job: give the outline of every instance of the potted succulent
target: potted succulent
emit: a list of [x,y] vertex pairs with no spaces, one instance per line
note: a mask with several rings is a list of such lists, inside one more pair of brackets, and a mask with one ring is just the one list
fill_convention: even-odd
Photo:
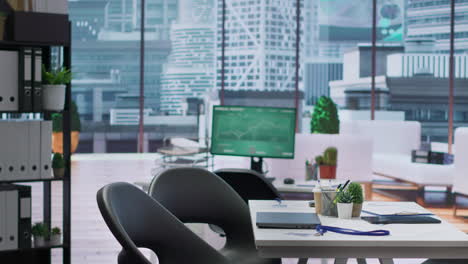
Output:
[[342,219],[351,219],[352,215],[353,205],[352,200],[353,202],[353,197],[349,191],[347,190],[343,190],[338,193],[336,198],[338,213],[338,217]]
[[63,67],[59,69],[47,71],[44,65],[42,70],[43,90],[43,107],[45,110],[56,111],[62,111],[64,108],[66,89],[66,85],[70,83],[71,79],[71,71]]
[[61,245],[61,229],[57,227],[53,227],[55,228],[52,228],[50,236],[50,245],[52,246],[56,246]]
[[[52,115],[53,128],[52,141],[52,151],[55,153],[63,153],[63,129],[62,114],[56,113]],[[72,100],[71,105],[71,147],[71,152],[74,153],[78,147],[81,128],[81,123],[77,107],[77,105]]]
[[59,178],[63,178],[65,173],[65,162],[61,153],[54,153],[52,161],[52,165],[54,177]]
[[46,245],[46,243],[49,238],[49,230],[46,224],[41,222],[37,223],[35,223],[32,227],[31,233],[32,233],[34,240],[34,247],[38,248],[41,247],[45,247]]
[[352,195],[353,199],[353,208],[352,217],[360,217],[362,210],[362,206],[364,201],[363,190],[361,184],[354,182],[348,186],[348,192]]
[[337,107],[331,98],[323,96],[318,99],[318,101],[314,108],[314,110],[311,121],[311,133],[330,134],[339,134],[339,126],[340,124]]
[[2,40],[4,39],[5,29],[6,25],[7,13],[3,12],[0,11],[0,40]]
[[336,148],[334,147],[330,147],[328,148],[327,148],[322,156],[317,156],[315,159],[316,163],[319,167],[320,173],[320,178],[323,179],[336,179],[337,159],[338,152]]

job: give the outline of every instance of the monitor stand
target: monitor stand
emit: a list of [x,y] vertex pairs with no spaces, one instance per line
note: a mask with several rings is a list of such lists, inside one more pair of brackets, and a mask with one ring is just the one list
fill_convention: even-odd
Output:
[[263,174],[263,158],[259,157],[251,157],[251,170],[255,171],[261,174]]

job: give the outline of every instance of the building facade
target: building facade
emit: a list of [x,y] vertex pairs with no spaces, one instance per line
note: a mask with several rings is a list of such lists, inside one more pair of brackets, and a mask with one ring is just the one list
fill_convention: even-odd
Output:
[[[225,69],[225,88],[235,90],[273,90],[282,91],[293,90],[295,86],[296,33],[296,1],[286,0],[226,0],[226,17],[225,24],[226,40],[225,44],[226,50],[224,63]],[[221,69],[222,19],[222,1],[218,1],[218,65],[217,69]],[[217,87],[221,87],[221,72],[218,70]]]
[[216,67],[215,57],[216,51],[216,19],[214,10],[215,0],[179,0],[179,18],[177,22],[172,25],[171,32],[172,51],[164,68],[161,80],[161,111],[166,114],[173,115],[185,115],[187,110],[187,98],[196,97],[203,97],[205,93],[209,92],[214,89],[215,85]]
[[[436,41],[435,52],[444,53],[448,53],[450,49],[450,0],[408,0],[406,29],[408,38],[431,38]],[[455,10],[455,53],[468,53],[468,0],[457,0]]]

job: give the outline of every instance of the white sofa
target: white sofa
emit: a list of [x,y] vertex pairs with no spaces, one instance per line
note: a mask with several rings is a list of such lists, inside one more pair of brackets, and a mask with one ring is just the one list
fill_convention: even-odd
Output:
[[342,122],[340,129],[342,134],[366,136],[373,138],[373,172],[376,174],[412,183],[420,187],[428,186],[443,186],[450,187],[453,183],[453,179],[454,165],[448,165],[420,164],[411,162],[411,151],[420,147],[421,135],[421,126],[419,122],[403,121],[353,121],[351,122]]
[[[461,195],[468,196],[468,127],[465,127],[456,129],[455,134],[455,144],[457,151],[455,158],[454,164],[455,168],[454,173],[454,181],[453,190],[456,196]],[[455,209],[454,214],[456,214],[456,199],[455,202]]]
[[338,150],[338,156],[337,179],[348,179],[359,182],[368,183],[372,181],[372,140],[366,136],[343,135],[311,134],[296,134],[295,149],[295,158],[290,160],[284,159],[266,159],[269,170],[269,176],[274,177],[278,179],[291,178],[298,180],[305,180],[305,160],[313,161],[315,157],[322,154],[327,147],[336,147]]

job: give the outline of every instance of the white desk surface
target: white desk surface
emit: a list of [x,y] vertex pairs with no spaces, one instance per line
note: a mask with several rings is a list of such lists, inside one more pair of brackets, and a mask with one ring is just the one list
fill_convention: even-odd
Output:
[[[249,204],[255,238],[255,242],[261,256],[266,257],[329,258],[455,258],[468,259],[468,236],[449,223],[442,220],[442,224],[406,224],[372,225],[358,218],[349,220],[320,216],[321,221],[323,225],[350,228],[365,231],[380,229],[390,230],[391,235],[384,237],[356,236],[328,232],[323,236],[315,236],[315,230],[283,229],[261,229],[256,227],[256,213],[261,211],[272,212],[314,212],[314,208],[309,207],[307,201],[284,201],[280,207],[276,201],[263,201],[251,200]],[[366,202],[363,209],[382,214],[404,212],[427,213],[427,210],[412,202]]]
[[[281,192],[302,193],[313,193],[313,190],[315,186],[319,186],[317,181],[298,181],[296,180],[294,184],[284,184],[284,183],[283,179],[278,179],[274,181],[273,180],[273,184],[278,191]],[[347,181],[345,180],[325,180],[326,182],[322,184],[325,185],[331,185],[335,186],[339,184],[343,184]]]

